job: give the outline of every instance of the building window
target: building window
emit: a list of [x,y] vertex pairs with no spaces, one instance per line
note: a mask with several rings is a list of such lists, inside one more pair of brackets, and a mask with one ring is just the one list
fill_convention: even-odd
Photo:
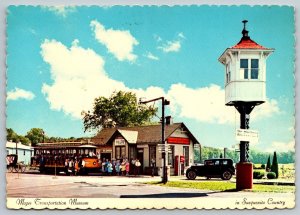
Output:
[[258,59],[251,59],[251,79],[258,79],[258,71],[259,67],[258,63]]
[[251,59],[249,65],[249,59],[240,59],[240,65],[241,77],[243,77],[243,79],[258,79],[259,65],[259,60],[257,59]]
[[136,150],[136,146],[129,146],[129,160],[135,159],[136,157],[136,153],[137,155]]
[[124,146],[119,146],[115,147],[115,149],[116,159],[124,159],[126,156],[126,147]]
[[149,164],[151,164],[151,160],[154,159],[156,162],[156,146],[149,146]]
[[226,67],[226,84],[230,82],[231,81],[231,77],[230,64],[227,64]]
[[169,146],[168,155],[168,165],[172,167],[174,167],[174,146]]
[[184,164],[185,166],[189,166],[189,146],[183,146],[183,150],[184,160],[185,158]]
[[248,79],[248,59],[241,59],[240,62],[240,66],[243,76],[244,79]]

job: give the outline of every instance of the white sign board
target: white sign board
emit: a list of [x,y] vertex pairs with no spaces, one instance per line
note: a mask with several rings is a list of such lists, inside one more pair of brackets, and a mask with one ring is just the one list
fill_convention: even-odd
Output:
[[156,145],[158,146],[158,151],[161,152],[171,152],[171,149],[169,145],[165,144],[160,144]]
[[248,141],[253,143],[257,143],[259,139],[259,135],[258,131],[254,130],[242,129],[236,129],[236,140],[241,141]]
[[125,139],[115,139],[115,146],[122,146],[126,144]]

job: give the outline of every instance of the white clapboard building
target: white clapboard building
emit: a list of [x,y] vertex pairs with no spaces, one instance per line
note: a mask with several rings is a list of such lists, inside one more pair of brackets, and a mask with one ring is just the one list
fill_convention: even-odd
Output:
[[24,162],[24,164],[30,164],[31,158],[33,155],[33,149],[31,146],[27,146],[21,143],[22,142],[17,143],[9,141],[6,142],[6,147],[7,155],[12,154],[17,154],[18,156],[18,162]]

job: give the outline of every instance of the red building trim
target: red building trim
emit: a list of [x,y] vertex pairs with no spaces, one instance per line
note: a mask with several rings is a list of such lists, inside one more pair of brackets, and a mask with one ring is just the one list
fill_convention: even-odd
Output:
[[188,145],[190,144],[190,140],[189,138],[175,137],[171,137],[167,138],[167,143],[174,144],[179,144]]

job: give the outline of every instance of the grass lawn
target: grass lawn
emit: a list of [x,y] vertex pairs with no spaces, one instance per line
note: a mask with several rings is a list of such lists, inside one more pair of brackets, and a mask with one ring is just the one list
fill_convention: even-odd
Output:
[[[236,184],[231,182],[215,181],[170,181],[165,184],[160,183],[156,182],[149,182],[146,184],[151,184],[155,185],[171,187],[188,188],[206,190],[230,192],[231,191],[236,191]],[[291,192],[295,192],[295,186],[270,185],[268,185],[254,184],[252,190],[247,190],[245,191],[256,192],[273,192],[282,193]]]
[[[292,181],[295,180],[295,164],[291,163],[287,164],[280,164],[278,165],[279,179],[290,180]],[[253,164],[255,168],[253,171],[258,171],[264,174],[265,174],[265,169],[260,169],[261,165],[262,164]]]

